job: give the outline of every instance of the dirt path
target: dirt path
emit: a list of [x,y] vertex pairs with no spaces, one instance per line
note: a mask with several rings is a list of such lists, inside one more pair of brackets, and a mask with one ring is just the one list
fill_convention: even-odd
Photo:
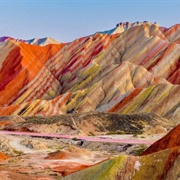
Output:
[[[97,137],[81,136],[73,136],[67,135],[53,134],[37,133],[21,132],[4,131],[0,131],[0,134],[18,135],[25,136],[32,136],[43,137],[60,138],[70,139],[75,138],[81,140],[89,141],[94,142],[103,142],[116,143],[133,144],[145,144],[149,145],[155,142],[151,140],[142,140],[136,139],[138,140],[126,139],[113,139],[105,137]],[[18,140],[14,144],[15,146],[19,146]]]

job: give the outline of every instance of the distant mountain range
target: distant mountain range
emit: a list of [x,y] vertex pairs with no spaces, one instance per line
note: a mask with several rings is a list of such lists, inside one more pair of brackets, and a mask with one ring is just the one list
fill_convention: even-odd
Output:
[[37,45],[42,46],[44,46],[48,44],[60,44],[60,42],[54,39],[50,38],[39,38],[41,39],[36,38],[28,40],[17,39],[11,38],[13,37],[4,36],[2,37],[0,37],[0,42],[8,41],[10,40],[16,42],[20,42],[24,43]]
[[149,22],[141,22],[131,23],[128,22],[124,23],[120,23],[112,30],[96,33],[92,35],[80,38],[68,43],[61,43],[50,38],[26,40],[19,40],[9,37],[0,37],[0,115],[20,115],[25,116],[40,115],[44,116],[71,113],[97,111],[122,113],[122,114],[142,112],[152,112],[170,120],[176,124],[180,115],[180,34],[180,23],[169,28],[161,27],[156,23],[152,24]]

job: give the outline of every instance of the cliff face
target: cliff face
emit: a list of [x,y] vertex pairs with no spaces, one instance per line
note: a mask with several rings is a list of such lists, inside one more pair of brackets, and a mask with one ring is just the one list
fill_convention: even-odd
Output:
[[[9,115],[16,114],[25,116],[38,115],[50,115],[63,114],[73,112],[81,112],[98,111],[128,113],[141,112],[153,112],[159,115],[172,120],[176,123],[180,116],[179,105],[180,99],[179,95],[180,91],[179,85],[180,81],[179,67],[180,63],[180,25],[176,25],[168,29],[148,22],[139,23],[119,23],[114,30],[104,32],[81,38],[69,43],[50,44],[42,47],[38,40],[24,41],[18,41],[11,38],[1,38],[0,49],[0,115]],[[43,39],[44,44],[53,43],[54,41]],[[38,45],[26,44],[36,41]]]

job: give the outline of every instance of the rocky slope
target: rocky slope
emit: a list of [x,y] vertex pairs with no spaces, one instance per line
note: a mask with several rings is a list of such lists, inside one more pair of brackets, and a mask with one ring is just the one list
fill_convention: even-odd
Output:
[[144,155],[145,155],[160,151],[165,149],[172,148],[178,146],[180,146],[180,124],[177,126],[172,130],[165,136],[153,144],[147,149],[141,154]]
[[124,113],[149,112],[153,112],[171,120],[176,124],[180,116],[179,105],[180,99],[179,95],[180,91],[179,85],[180,81],[179,69],[180,59],[180,25],[175,25],[170,28],[159,27],[157,23],[153,24],[149,22],[138,23],[121,23],[112,31],[100,32],[93,35],[81,38],[69,43],[53,44],[42,46],[32,45],[22,41],[16,41],[11,38],[1,38],[0,49],[0,115],[9,115],[16,114],[26,116],[39,115],[43,115],[47,116],[52,115],[76,112],[80,112],[99,111]]

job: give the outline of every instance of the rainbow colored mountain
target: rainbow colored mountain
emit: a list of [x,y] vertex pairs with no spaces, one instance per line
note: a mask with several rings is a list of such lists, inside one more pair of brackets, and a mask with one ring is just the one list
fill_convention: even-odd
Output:
[[14,39],[9,37],[4,37],[0,38],[0,115],[20,115],[24,116],[39,115],[44,115],[44,116],[77,112],[84,112],[97,111],[123,113],[152,112],[169,119],[175,123],[180,117],[180,36],[180,23],[169,28],[161,27],[156,23],[152,24],[149,22],[138,22],[136,23],[119,23],[113,30],[101,32],[89,36],[80,38],[72,42],[66,43],[61,43],[49,38],[39,39],[35,39],[27,41]]

